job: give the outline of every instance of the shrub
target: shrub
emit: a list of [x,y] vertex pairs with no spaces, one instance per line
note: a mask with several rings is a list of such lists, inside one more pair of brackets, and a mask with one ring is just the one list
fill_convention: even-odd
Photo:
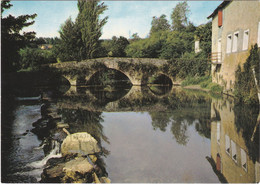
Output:
[[210,76],[196,77],[189,76],[182,82],[182,86],[192,85],[196,85],[199,84],[204,86],[205,87],[207,86],[210,81],[211,83],[211,78]]
[[[255,70],[256,74],[256,76],[259,76],[260,52],[258,49],[258,47],[256,43],[250,50],[250,54],[243,66],[244,70],[243,72],[242,69],[239,65],[236,72],[236,76],[235,89],[234,94],[238,102],[243,102],[249,104],[258,104],[257,88],[252,70],[253,69]],[[259,77],[258,79],[258,86],[259,84]]]
[[42,50],[35,48],[31,48],[27,47],[27,48],[22,49],[19,51],[20,59],[20,65],[21,69],[26,69],[30,67],[30,68],[34,69],[39,68],[41,64],[55,63],[56,61],[56,59],[54,55],[51,51],[47,50]]
[[207,85],[209,86],[205,87],[210,90],[212,92],[217,93],[221,93],[223,89],[224,88],[219,85],[215,83],[211,83]]

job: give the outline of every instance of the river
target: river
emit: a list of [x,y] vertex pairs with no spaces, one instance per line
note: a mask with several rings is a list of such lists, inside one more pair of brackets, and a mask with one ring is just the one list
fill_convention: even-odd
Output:
[[102,147],[102,153],[99,158],[98,164],[102,171],[113,183],[124,182],[152,183],[161,182],[210,183],[226,182],[253,183],[259,181],[260,176],[259,153],[259,124],[257,120],[259,113],[258,107],[250,107],[243,105],[236,105],[231,97],[213,95],[206,92],[195,90],[185,90],[180,87],[161,87],[157,86],[149,87],[143,87],[133,86],[128,88],[106,89],[98,87],[73,87],[69,89],[57,90],[46,88],[35,88],[12,93],[4,92],[2,100],[2,167],[2,182],[21,182],[25,183],[41,181],[41,174],[49,158],[60,157],[60,144],[56,135],[60,134],[53,124],[61,122],[70,125],[67,129],[70,133],[87,132],[93,136]]

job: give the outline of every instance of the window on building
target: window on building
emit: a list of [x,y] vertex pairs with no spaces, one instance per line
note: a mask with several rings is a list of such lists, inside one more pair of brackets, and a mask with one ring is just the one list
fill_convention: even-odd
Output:
[[217,122],[217,143],[220,144],[220,122]]
[[247,170],[247,162],[246,153],[241,147],[241,163],[242,167],[246,172]]
[[227,48],[226,52],[229,53],[231,52],[232,43],[231,45],[232,41],[232,35],[228,35],[227,38]]
[[236,145],[231,139],[231,148],[232,154],[232,158],[236,163],[237,161],[237,154]]
[[260,22],[258,22],[258,39],[257,42],[259,48],[260,46]]
[[234,34],[233,41],[232,52],[237,52],[238,48],[237,50],[238,46],[238,40],[239,32],[235,32]]
[[245,30],[247,31],[244,31],[243,40],[243,50],[247,50],[248,48],[249,34],[249,30]]
[[226,150],[226,154],[227,152],[230,156],[230,139],[228,135],[225,135],[225,140]]

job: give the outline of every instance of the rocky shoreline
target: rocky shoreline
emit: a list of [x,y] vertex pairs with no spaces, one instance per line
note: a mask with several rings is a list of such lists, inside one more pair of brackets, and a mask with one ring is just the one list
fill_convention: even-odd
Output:
[[33,123],[33,127],[32,132],[35,133],[42,142],[41,146],[44,151],[45,157],[44,167],[40,182],[43,183],[91,183],[110,183],[110,179],[107,177],[107,173],[104,167],[104,164],[101,157],[102,153],[102,148],[96,139],[86,132],[77,132],[70,135],[69,128],[69,124],[63,123],[61,117],[58,113],[58,109],[55,103],[51,101],[51,97],[47,94],[43,94],[42,99],[41,98],[43,104],[41,110],[42,118]]

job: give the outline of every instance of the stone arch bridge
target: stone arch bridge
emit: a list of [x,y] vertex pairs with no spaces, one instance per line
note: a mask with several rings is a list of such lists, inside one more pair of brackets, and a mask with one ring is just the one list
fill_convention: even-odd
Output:
[[169,78],[173,82],[173,78],[167,73],[168,65],[168,61],[162,59],[140,58],[99,58],[95,59],[91,59],[78,62],[75,61],[71,62],[66,62],[62,63],[50,64],[49,66],[51,70],[55,70],[58,72],[68,80],[73,87],[79,85],[79,81],[85,81],[86,84],[94,74],[101,71],[108,69],[113,69],[118,71],[122,73],[127,76],[133,85],[137,86],[146,85],[148,81],[149,77],[157,75],[163,75]]

